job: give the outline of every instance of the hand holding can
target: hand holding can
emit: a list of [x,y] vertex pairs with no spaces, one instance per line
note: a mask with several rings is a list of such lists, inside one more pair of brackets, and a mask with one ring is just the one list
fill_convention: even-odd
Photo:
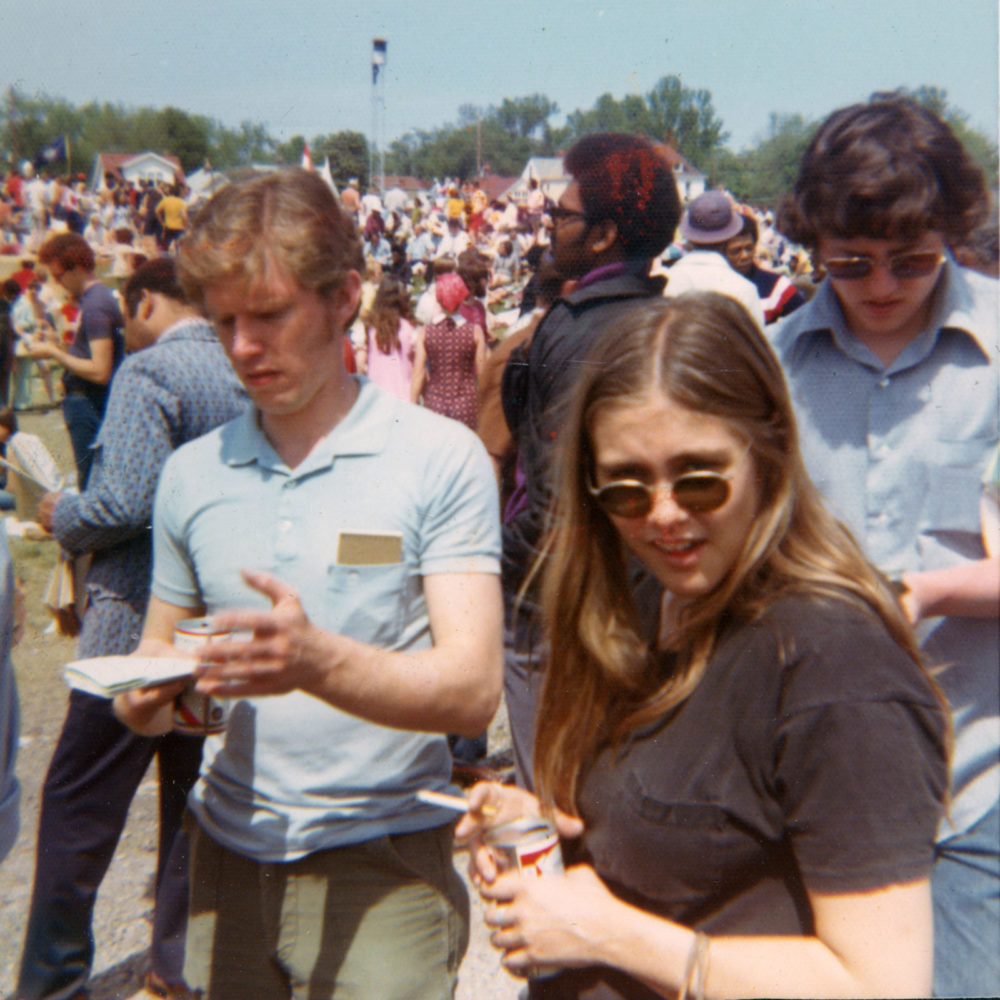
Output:
[[[561,875],[565,872],[559,836],[554,824],[541,817],[525,817],[494,828],[486,833],[484,841],[493,854],[499,873],[515,870],[524,876],[539,878],[546,875]],[[528,971],[529,978],[541,979],[550,977],[561,971],[558,967],[536,965]]]
[[[227,724],[230,706],[228,700],[199,694],[195,689],[195,683],[193,679],[179,696],[175,699],[173,713],[173,727],[175,731],[190,735],[206,736],[223,732]],[[227,640],[237,635],[229,630],[222,630],[215,627],[210,616],[182,620],[177,624],[174,634],[174,644],[177,649],[188,651],[195,650],[207,642]]]

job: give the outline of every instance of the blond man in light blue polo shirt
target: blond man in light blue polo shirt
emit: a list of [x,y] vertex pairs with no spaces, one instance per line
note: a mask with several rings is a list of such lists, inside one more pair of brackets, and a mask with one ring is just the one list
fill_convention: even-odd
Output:
[[[344,370],[342,336],[357,311],[362,261],[358,234],[322,181],[297,170],[232,184],[209,203],[179,246],[179,272],[192,299],[201,303],[257,409],[174,454],[161,480],[154,519],[154,585],[142,650],[162,649],[180,619],[209,612],[223,628],[253,629],[253,640],[215,644],[198,684],[201,692],[234,699],[227,731],[208,739],[202,773],[192,797],[192,896],[185,975],[210,1000],[304,997],[438,998],[452,994],[467,935],[467,899],[451,863],[450,818],[415,799],[417,789],[447,787],[451,763],[444,733],[481,733],[499,702],[501,659],[498,510],[489,459],[473,434],[458,424],[399,401]],[[148,732],[165,727],[176,686],[121,697],[116,709],[132,726]]]

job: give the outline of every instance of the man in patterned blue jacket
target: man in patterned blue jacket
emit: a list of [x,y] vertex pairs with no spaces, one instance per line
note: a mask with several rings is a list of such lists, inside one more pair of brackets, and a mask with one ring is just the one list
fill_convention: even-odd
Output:
[[[48,493],[43,499],[38,519],[71,554],[93,553],[86,584],[88,604],[83,620],[79,648],[80,657],[131,653],[137,645],[150,590],[152,503],[162,467],[172,450],[236,416],[247,399],[210,325],[187,304],[170,259],[162,258],[142,266],[125,285],[126,339],[130,355],[116,374],[86,490],[81,494]],[[179,831],[187,792],[197,778],[202,739],[173,732],[157,738],[140,737],[116,720],[109,701],[72,690],[66,719],[43,787],[34,888],[17,992],[20,999],[83,997],[93,957],[91,919],[97,891],[113,855],[131,800],[154,754],[158,759],[160,786],[160,830],[150,982],[155,991],[170,997],[186,997],[182,969],[187,900],[186,838]]]

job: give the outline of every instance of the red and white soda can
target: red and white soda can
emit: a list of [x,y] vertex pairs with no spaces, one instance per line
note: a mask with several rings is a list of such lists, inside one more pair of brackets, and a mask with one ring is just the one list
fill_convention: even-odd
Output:
[[[564,873],[564,866],[558,833],[552,823],[540,817],[524,817],[494,828],[485,833],[484,842],[489,847],[500,872],[515,869],[525,876],[534,877]],[[561,971],[558,967],[536,966],[529,971],[529,977],[537,979],[550,977]]]
[[[221,733],[225,730],[229,714],[229,700],[200,695],[196,691],[192,681],[175,700],[173,711],[173,730],[186,734],[202,736]],[[210,617],[200,617],[183,620],[175,627],[174,644],[179,650],[188,651],[195,650],[207,642],[220,641],[235,637],[230,631],[215,628]]]

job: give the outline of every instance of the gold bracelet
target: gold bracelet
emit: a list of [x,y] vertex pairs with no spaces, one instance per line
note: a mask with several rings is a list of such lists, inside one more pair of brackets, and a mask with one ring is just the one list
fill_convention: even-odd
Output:
[[678,995],[678,1000],[687,1000],[693,980],[694,984],[694,997],[698,1000],[704,1000],[705,981],[707,976],[708,952],[710,941],[709,937],[704,933],[696,931],[686,959],[681,989]]

